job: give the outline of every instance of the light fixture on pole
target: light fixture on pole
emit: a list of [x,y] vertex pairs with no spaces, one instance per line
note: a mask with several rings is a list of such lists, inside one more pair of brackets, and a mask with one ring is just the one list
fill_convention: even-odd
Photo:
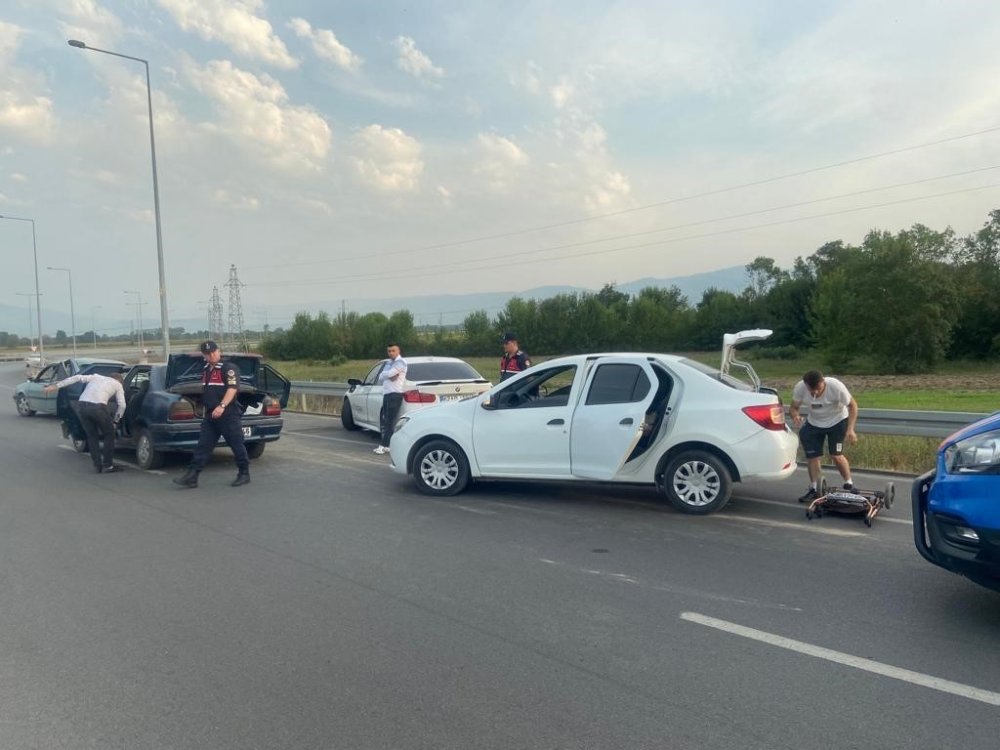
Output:
[[137,295],[137,302],[131,304],[136,304],[138,324],[138,345],[141,353],[145,354],[144,348],[142,314],[141,308],[142,304],[141,295],[141,291],[124,290],[124,294],[133,294]]
[[154,132],[149,65],[147,60],[89,46],[84,42],[77,40],[68,40],[68,44],[73,47],[102,53],[142,63],[145,67],[147,88],[147,96],[151,153],[155,224],[156,234],[160,308],[160,319],[162,334],[162,344],[164,360],[170,355],[169,323],[167,308],[167,300],[161,226]]
[[33,293],[15,293],[19,296],[28,297],[27,306],[29,329],[29,349],[34,350],[34,333],[32,317],[32,300],[36,295]]
[[71,312],[71,330],[73,353],[75,359],[77,356],[77,347],[75,325],[75,313],[73,291],[72,278],[71,269],[64,267],[47,267],[48,270],[63,271],[68,274],[69,288],[69,293]]
[[93,345],[95,352],[97,349],[96,321],[96,310],[102,308],[101,304],[100,305],[92,306],[92,323]]
[[41,293],[40,292],[37,255],[37,245],[34,219],[28,218],[0,215],[0,219],[30,222],[32,227],[33,250],[34,264],[36,307],[38,335],[38,343],[39,363],[44,365],[44,349],[41,317],[40,300]]

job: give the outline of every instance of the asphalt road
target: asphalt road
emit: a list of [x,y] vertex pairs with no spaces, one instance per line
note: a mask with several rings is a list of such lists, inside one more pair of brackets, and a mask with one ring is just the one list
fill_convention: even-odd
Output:
[[[995,748],[1000,734],[1000,596],[926,564],[913,549],[907,502],[909,483],[896,479],[900,501],[870,529],[853,517],[807,521],[795,498],[802,490],[802,476],[777,485],[737,485],[736,497],[721,513],[703,518],[678,515],[647,490],[484,483],[451,500],[422,497],[372,452],[374,437],[345,431],[331,418],[286,414],[285,434],[253,465],[251,486],[229,488],[235,469],[223,448],[192,492],[171,485],[184,460],[173,460],[164,471],[95,475],[87,457],[72,452],[53,418],[18,418],[9,398],[23,368],[0,364],[0,749],[14,749],[511,748]],[[886,478],[857,478],[880,488]]]

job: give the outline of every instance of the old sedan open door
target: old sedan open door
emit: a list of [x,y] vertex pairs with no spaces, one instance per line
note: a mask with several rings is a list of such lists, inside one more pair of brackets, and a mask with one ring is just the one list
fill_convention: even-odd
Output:
[[573,413],[570,434],[571,468],[573,476],[598,480],[611,480],[631,453],[642,434],[642,426],[656,393],[658,380],[648,360],[642,357],[626,357],[603,357],[596,361],[588,375],[583,396]]

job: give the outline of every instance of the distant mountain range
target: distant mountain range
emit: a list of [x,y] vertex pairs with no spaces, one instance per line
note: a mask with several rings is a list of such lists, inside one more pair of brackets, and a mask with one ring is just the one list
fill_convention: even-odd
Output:
[[[343,302],[347,310],[359,313],[380,312],[387,314],[403,308],[411,312],[417,325],[435,324],[450,325],[461,323],[469,313],[482,309],[492,316],[500,312],[511,297],[542,300],[559,294],[593,292],[599,290],[582,287],[553,285],[532,288],[521,291],[356,299],[350,298]],[[648,277],[616,285],[617,290],[634,295],[644,288],[677,286],[692,305],[697,303],[709,287],[738,293],[748,285],[748,277],[744,266],[734,266],[714,271],[673,278],[658,278]],[[338,314],[343,303],[338,299],[291,305],[268,305],[253,301],[254,316],[245,320],[247,329],[259,329],[263,324],[265,315],[270,329],[289,326],[298,312]],[[0,330],[27,336],[27,307],[0,303]],[[70,333],[71,321],[69,311],[51,310],[43,307],[42,314],[46,336],[60,329]],[[127,333],[131,329],[128,321],[97,318],[93,323],[101,334]],[[196,317],[171,317],[171,327],[181,326],[190,331],[203,330],[208,328],[207,315]],[[85,320],[77,318],[78,333],[91,330],[91,317],[87,315]],[[148,329],[158,325],[158,317],[144,321]]]

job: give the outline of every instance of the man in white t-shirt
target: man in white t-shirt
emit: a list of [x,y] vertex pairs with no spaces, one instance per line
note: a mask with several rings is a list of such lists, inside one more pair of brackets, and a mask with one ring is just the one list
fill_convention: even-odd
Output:
[[383,389],[383,400],[380,425],[381,431],[380,445],[373,452],[380,455],[388,453],[390,440],[401,405],[403,389],[406,380],[407,364],[401,355],[400,346],[396,343],[390,343],[387,347],[388,362],[379,374],[377,379]]
[[[858,411],[857,403],[843,383],[838,379],[824,377],[819,370],[811,370],[794,386],[790,414],[796,427],[800,427],[799,438],[807,460],[810,483],[808,491],[800,498],[798,502],[810,502],[818,497],[822,475],[821,464],[825,441],[830,456],[841,476],[846,490],[853,490],[853,484],[849,462],[843,454],[844,441],[853,444],[857,442],[855,427]],[[799,410],[805,402],[809,413],[804,421]]]

